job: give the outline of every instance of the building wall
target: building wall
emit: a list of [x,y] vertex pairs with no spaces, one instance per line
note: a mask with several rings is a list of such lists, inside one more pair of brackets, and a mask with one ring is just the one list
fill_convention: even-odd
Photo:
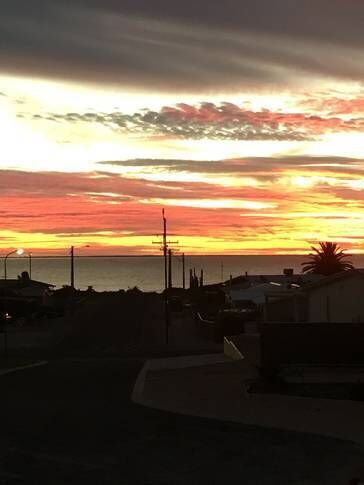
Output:
[[364,322],[364,279],[354,274],[351,278],[346,278],[340,281],[330,283],[330,285],[319,287],[310,291],[308,298],[308,322]]
[[265,316],[264,321],[269,322],[302,322],[307,321],[307,306],[306,299],[303,294],[300,298],[299,296],[278,300],[270,300],[266,306],[265,311]]
[[333,365],[364,365],[364,324],[350,323],[320,323],[267,323],[261,325],[261,359],[263,368],[276,368],[281,366],[298,364]]

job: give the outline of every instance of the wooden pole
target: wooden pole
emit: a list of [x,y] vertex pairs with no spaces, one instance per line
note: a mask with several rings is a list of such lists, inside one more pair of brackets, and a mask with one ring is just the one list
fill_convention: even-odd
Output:
[[170,248],[168,251],[168,288],[171,289],[173,285],[172,270],[172,251]]
[[168,277],[167,254],[168,249],[167,240],[167,223],[165,215],[164,209],[162,210],[163,220],[163,248],[164,260],[165,284],[164,295],[165,317],[165,341],[167,345],[169,342],[169,324],[170,326],[169,317],[169,313],[168,290]]
[[71,283],[71,287],[73,290],[75,286],[74,283],[74,246],[71,246],[71,253],[70,251],[71,259],[71,273],[70,277]]
[[168,284],[168,275],[167,256],[167,252],[168,248],[167,241],[167,223],[164,211],[164,208],[162,212],[163,216],[163,245],[164,265],[164,272],[165,286],[165,290],[167,290]]
[[185,253],[183,253],[182,256],[182,266],[183,276],[182,274],[183,278],[183,289],[185,289],[185,282],[186,284],[185,277]]

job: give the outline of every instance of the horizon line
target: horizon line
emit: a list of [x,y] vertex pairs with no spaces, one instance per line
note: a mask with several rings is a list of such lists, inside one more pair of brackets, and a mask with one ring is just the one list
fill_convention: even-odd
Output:
[[[303,253],[292,253],[268,254],[264,253],[250,254],[189,254],[184,253],[185,255],[187,257],[270,257],[305,256],[309,256],[309,253],[305,252]],[[134,258],[139,257],[143,258],[148,257],[158,257],[163,258],[163,254],[111,254],[109,255],[105,254],[76,255],[75,253],[74,258],[125,258],[130,257]],[[32,259],[51,258],[70,258],[70,255],[62,255],[52,254],[36,255],[32,253],[31,254]],[[29,256],[26,254],[22,256],[10,256],[9,259],[27,259]],[[359,256],[364,255],[364,252],[359,252],[361,253],[347,254],[348,257]],[[179,252],[174,254],[174,256],[181,256],[183,253]],[[0,256],[1,259],[5,256]]]

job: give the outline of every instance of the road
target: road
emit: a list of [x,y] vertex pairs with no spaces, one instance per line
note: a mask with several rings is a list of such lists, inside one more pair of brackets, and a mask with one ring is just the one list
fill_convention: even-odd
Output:
[[150,485],[243,483],[248,485],[345,484],[364,456],[355,445],[325,438],[218,422],[163,413],[133,404],[130,398],[135,379],[142,365],[143,360],[107,358],[81,359],[65,359],[59,357],[45,366],[22,371],[0,377],[1,393],[0,410],[1,422],[0,445],[0,483],[19,484],[87,484]]

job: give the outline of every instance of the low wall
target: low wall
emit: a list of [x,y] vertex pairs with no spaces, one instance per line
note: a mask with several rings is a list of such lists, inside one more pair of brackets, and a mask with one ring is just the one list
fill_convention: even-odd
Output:
[[226,337],[225,335],[224,340],[224,354],[228,357],[233,360],[240,360],[244,358],[240,351],[232,340],[231,337]]
[[364,365],[364,324],[350,323],[267,323],[261,325],[261,352],[262,366],[266,368],[271,367],[278,367],[282,365],[299,364],[357,365]]
[[19,349],[42,348],[46,348],[60,341],[64,337],[66,325],[64,318],[59,318],[46,321],[43,321],[44,328],[34,327],[13,328],[8,326],[6,337],[4,331],[0,332],[0,354],[5,347],[5,339],[7,339],[7,345],[8,349]]
[[216,327],[215,322],[204,319],[199,313],[195,313],[195,324],[197,335],[205,339],[211,341],[215,341]]
[[261,367],[260,344],[260,334],[241,334],[241,335],[225,337],[224,342],[224,352],[227,356],[236,360],[244,359],[248,362],[255,367]]

